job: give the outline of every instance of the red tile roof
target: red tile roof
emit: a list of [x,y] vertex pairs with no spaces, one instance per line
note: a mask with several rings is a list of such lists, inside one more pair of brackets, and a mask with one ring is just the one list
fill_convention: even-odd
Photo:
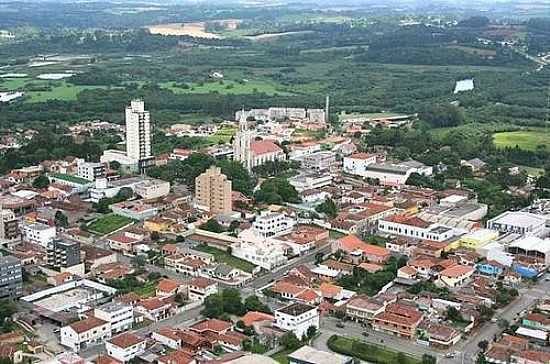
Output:
[[359,159],[364,160],[372,158],[377,156],[375,154],[365,153],[355,153],[348,157],[354,159]]
[[207,278],[201,277],[197,277],[188,283],[189,286],[192,286],[202,288],[206,288],[208,287],[216,284],[216,282]]
[[171,293],[177,290],[182,284],[181,282],[171,279],[165,278],[160,281],[157,285],[157,290],[167,293]]
[[123,349],[131,347],[145,341],[146,340],[134,334],[130,333],[124,333],[115,337],[110,340],[111,344]]
[[460,265],[455,265],[440,272],[440,275],[443,276],[453,278],[459,277],[466,274],[473,272],[474,269],[472,267]]
[[92,317],[87,318],[73,323],[69,325],[76,333],[83,333],[97,327],[107,324],[107,322],[98,318],[92,316]]
[[281,153],[284,151],[279,146],[274,143],[270,141],[264,140],[260,141],[258,141],[251,143],[250,148],[251,152],[256,155],[259,155],[271,153]]
[[162,356],[157,359],[159,363],[170,364],[189,364],[193,362],[194,362],[194,358],[183,351],[182,350],[178,350],[173,352],[166,355]]
[[233,325],[229,322],[217,319],[208,319],[199,322],[190,327],[191,330],[199,332],[208,331],[212,331],[218,333],[231,329]]
[[274,321],[274,316],[266,313],[255,311],[248,311],[241,319],[246,327],[250,327],[253,323],[257,322],[268,321]]

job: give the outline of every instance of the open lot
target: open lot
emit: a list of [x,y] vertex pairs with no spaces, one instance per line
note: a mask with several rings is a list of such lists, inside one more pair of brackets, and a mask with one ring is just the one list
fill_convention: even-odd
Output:
[[197,245],[194,249],[214,255],[216,261],[220,263],[224,263],[228,265],[241,270],[248,273],[252,272],[255,267],[252,263],[246,261],[236,257],[232,256],[226,252],[219,249],[204,245]]
[[131,219],[121,216],[113,214],[109,214],[104,216],[97,219],[87,226],[87,231],[100,235],[105,235],[117,230],[133,222]]
[[213,39],[220,38],[220,36],[216,34],[207,32],[205,23],[201,22],[194,23],[179,23],[161,24],[147,27],[152,34],[166,35],[183,36],[188,36],[202,38],[206,38]]
[[504,132],[493,134],[493,141],[496,146],[500,148],[511,147],[513,148],[517,146],[521,149],[533,151],[542,146],[550,147],[550,133],[546,132],[543,130],[536,130],[531,131],[524,131]]

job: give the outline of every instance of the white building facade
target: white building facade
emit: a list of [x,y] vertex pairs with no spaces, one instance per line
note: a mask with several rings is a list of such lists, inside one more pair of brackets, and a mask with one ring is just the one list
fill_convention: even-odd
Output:
[[34,223],[30,224],[24,223],[22,226],[22,232],[24,240],[40,245],[47,248],[48,243],[52,241],[56,238],[57,233],[55,227],[40,223]]
[[295,303],[275,311],[275,321],[274,326],[284,330],[293,332],[299,339],[307,335],[307,331],[311,326],[319,330],[320,315],[317,307],[299,303]]
[[95,308],[94,312],[94,316],[100,319],[110,323],[111,327],[112,333],[120,333],[131,329],[133,325],[134,318],[133,311],[133,306],[124,304],[112,302],[102,306]]

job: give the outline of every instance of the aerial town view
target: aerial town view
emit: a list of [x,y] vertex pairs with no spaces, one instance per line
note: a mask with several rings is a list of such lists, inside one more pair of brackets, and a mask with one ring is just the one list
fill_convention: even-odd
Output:
[[0,364],[437,364],[550,364],[550,2],[541,0],[89,0],[0,0]]

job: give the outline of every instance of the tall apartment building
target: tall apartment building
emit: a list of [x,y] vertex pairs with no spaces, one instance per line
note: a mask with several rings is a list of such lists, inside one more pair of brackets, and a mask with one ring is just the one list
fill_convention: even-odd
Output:
[[13,211],[5,209],[0,209],[0,243],[7,243],[11,242],[16,241],[20,238],[20,231],[17,219]]
[[4,256],[0,258],[0,299],[8,298],[12,299],[22,296],[23,290],[22,270],[20,260],[12,256]]
[[213,166],[195,179],[195,193],[198,206],[214,214],[222,213],[227,214],[232,212],[232,203],[231,199],[232,189],[232,185],[225,175],[221,173],[221,168]]
[[59,239],[56,239],[48,243],[47,248],[47,261],[49,265],[55,268],[66,268],[71,267],[81,263],[80,255],[80,243],[76,241],[72,241]]
[[106,171],[105,164],[101,163],[91,162],[84,162],[79,164],[78,165],[78,176],[82,178],[87,179],[91,181],[95,181],[96,179],[105,177]]
[[125,115],[126,123],[126,152],[127,156],[137,161],[139,161],[150,158],[152,156],[151,149],[151,132],[150,113],[144,109],[144,102],[141,100],[132,100],[129,106],[126,107]]

